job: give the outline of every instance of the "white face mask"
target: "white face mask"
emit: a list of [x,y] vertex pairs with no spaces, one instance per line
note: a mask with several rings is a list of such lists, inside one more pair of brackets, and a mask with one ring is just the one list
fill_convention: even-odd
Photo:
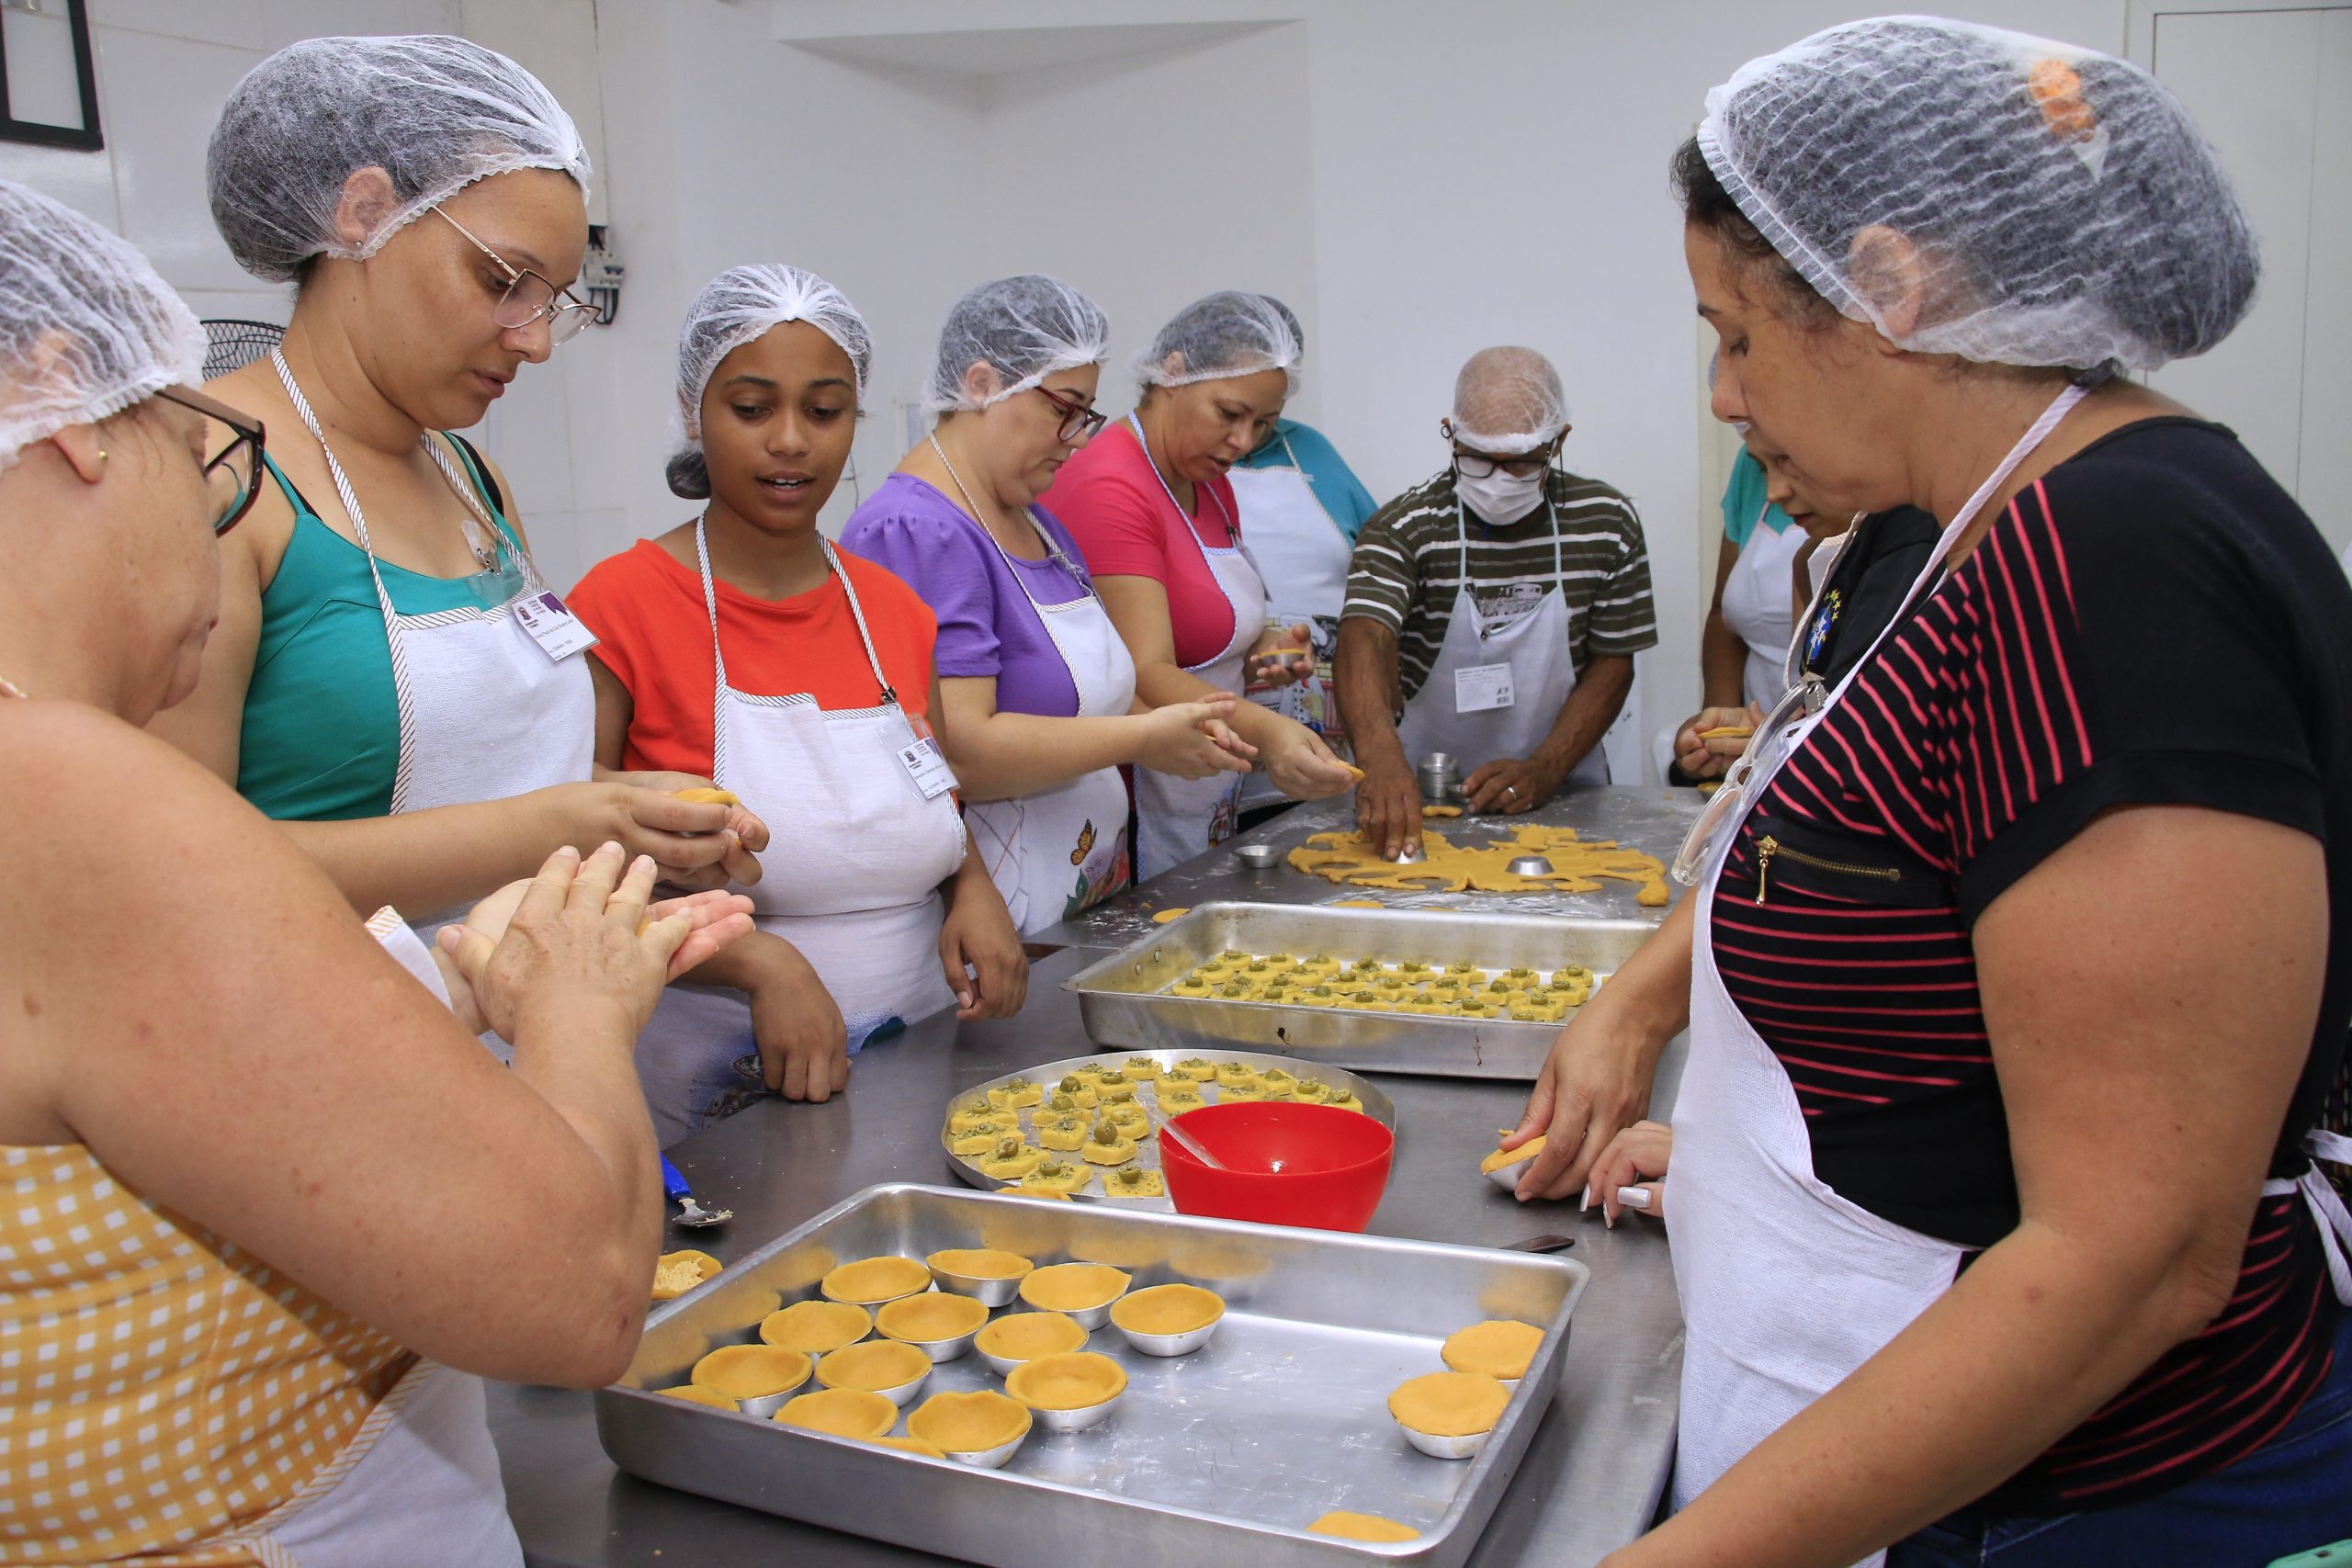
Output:
[[1521,478],[1498,468],[1483,479],[1456,472],[1455,486],[1459,499],[1486,523],[1496,526],[1510,525],[1531,513],[1543,502],[1548,469]]

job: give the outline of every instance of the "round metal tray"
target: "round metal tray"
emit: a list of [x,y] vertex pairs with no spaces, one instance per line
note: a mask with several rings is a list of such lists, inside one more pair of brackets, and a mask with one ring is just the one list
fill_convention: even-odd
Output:
[[[1311,1077],[1347,1089],[1361,1100],[1364,1111],[1394,1132],[1397,1124],[1394,1102],[1370,1080],[1348,1071],[1286,1055],[1253,1052],[1189,1049],[1114,1050],[1028,1066],[957,1092],[943,1114],[940,1139],[943,1155],[960,1180],[989,1191],[1018,1183],[987,1176],[977,1164],[953,1153],[947,1122],[956,1109],[1019,1077],[1047,1087],[1089,1063],[1114,1067],[1134,1057],[1150,1057],[1167,1070],[1177,1062],[1197,1056],[1221,1064],[1230,1061],[1259,1068],[1279,1066],[1300,1077]],[[1088,1188],[1074,1195],[1075,1201],[1106,1202],[1128,1209],[1173,1212],[1173,1202],[1165,1196],[1132,1198],[1112,1196],[1103,1190],[1101,1172],[1120,1168],[1089,1167],[1098,1174]],[[1160,1169],[1159,1142],[1164,1134],[1156,1127],[1152,1136],[1140,1142],[1133,1165],[1147,1169]],[[1158,1114],[1156,1080],[1136,1084],[1136,1101]],[[1034,1106],[1018,1111],[1023,1136],[1035,1144]],[[1204,1101],[1213,1105],[1220,1100],[1220,1089],[1212,1081],[1202,1085]],[[1075,1154],[1055,1157],[1080,1158]]]

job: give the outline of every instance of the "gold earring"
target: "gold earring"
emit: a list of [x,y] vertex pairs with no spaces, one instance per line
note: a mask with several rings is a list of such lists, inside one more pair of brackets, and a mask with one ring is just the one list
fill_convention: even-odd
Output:
[[99,449],[97,454],[98,457],[101,462],[105,461],[108,457],[108,453],[104,449]]

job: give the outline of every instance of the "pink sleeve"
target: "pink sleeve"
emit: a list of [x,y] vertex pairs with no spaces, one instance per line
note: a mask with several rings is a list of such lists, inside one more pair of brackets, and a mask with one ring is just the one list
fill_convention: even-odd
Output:
[[1056,484],[1049,494],[1054,511],[1080,548],[1091,574],[1146,577],[1166,584],[1168,576],[1166,525],[1161,508],[1124,473],[1096,469]]

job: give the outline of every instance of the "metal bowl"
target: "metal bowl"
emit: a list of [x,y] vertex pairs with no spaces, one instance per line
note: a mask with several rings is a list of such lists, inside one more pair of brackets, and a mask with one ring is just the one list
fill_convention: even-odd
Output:
[[1404,864],[1413,864],[1425,863],[1427,857],[1425,849],[1419,840],[1409,844],[1394,858],[1394,863]]
[[1012,1302],[1024,1275],[1002,1276],[974,1276],[949,1271],[933,1264],[932,1271],[934,1281],[944,1291],[975,1298],[991,1309],[1001,1308]]
[[1008,1377],[1006,1393],[1029,1406],[1036,1421],[1056,1433],[1070,1433],[1087,1429],[1105,1419],[1125,1396],[1132,1384],[1123,1380],[1121,1387],[1107,1399],[1087,1406],[1061,1409],[1047,1409],[1031,1404],[1013,1389],[1013,1379]]
[[1238,846],[1233,852],[1243,866],[1254,870],[1271,869],[1280,862],[1280,852],[1277,846],[1266,843],[1254,843]]
[[1512,874],[1528,877],[1549,875],[1555,874],[1555,867],[1547,858],[1538,853],[1513,857],[1507,864],[1507,870]]
[[970,1332],[942,1340],[899,1340],[922,1351],[935,1364],[955,1360],[969,1352],[978,1331],[977,1327]]
[[1218,1319],[1193,1330],[1171,1335],[1141,1333],[1114,1325],[1131,1347],[1140,1353],[1153,1357],[1170,1358],[1190,1354],[1205,1345],[1215,1334],[1222,1320],[1221,1314]]

